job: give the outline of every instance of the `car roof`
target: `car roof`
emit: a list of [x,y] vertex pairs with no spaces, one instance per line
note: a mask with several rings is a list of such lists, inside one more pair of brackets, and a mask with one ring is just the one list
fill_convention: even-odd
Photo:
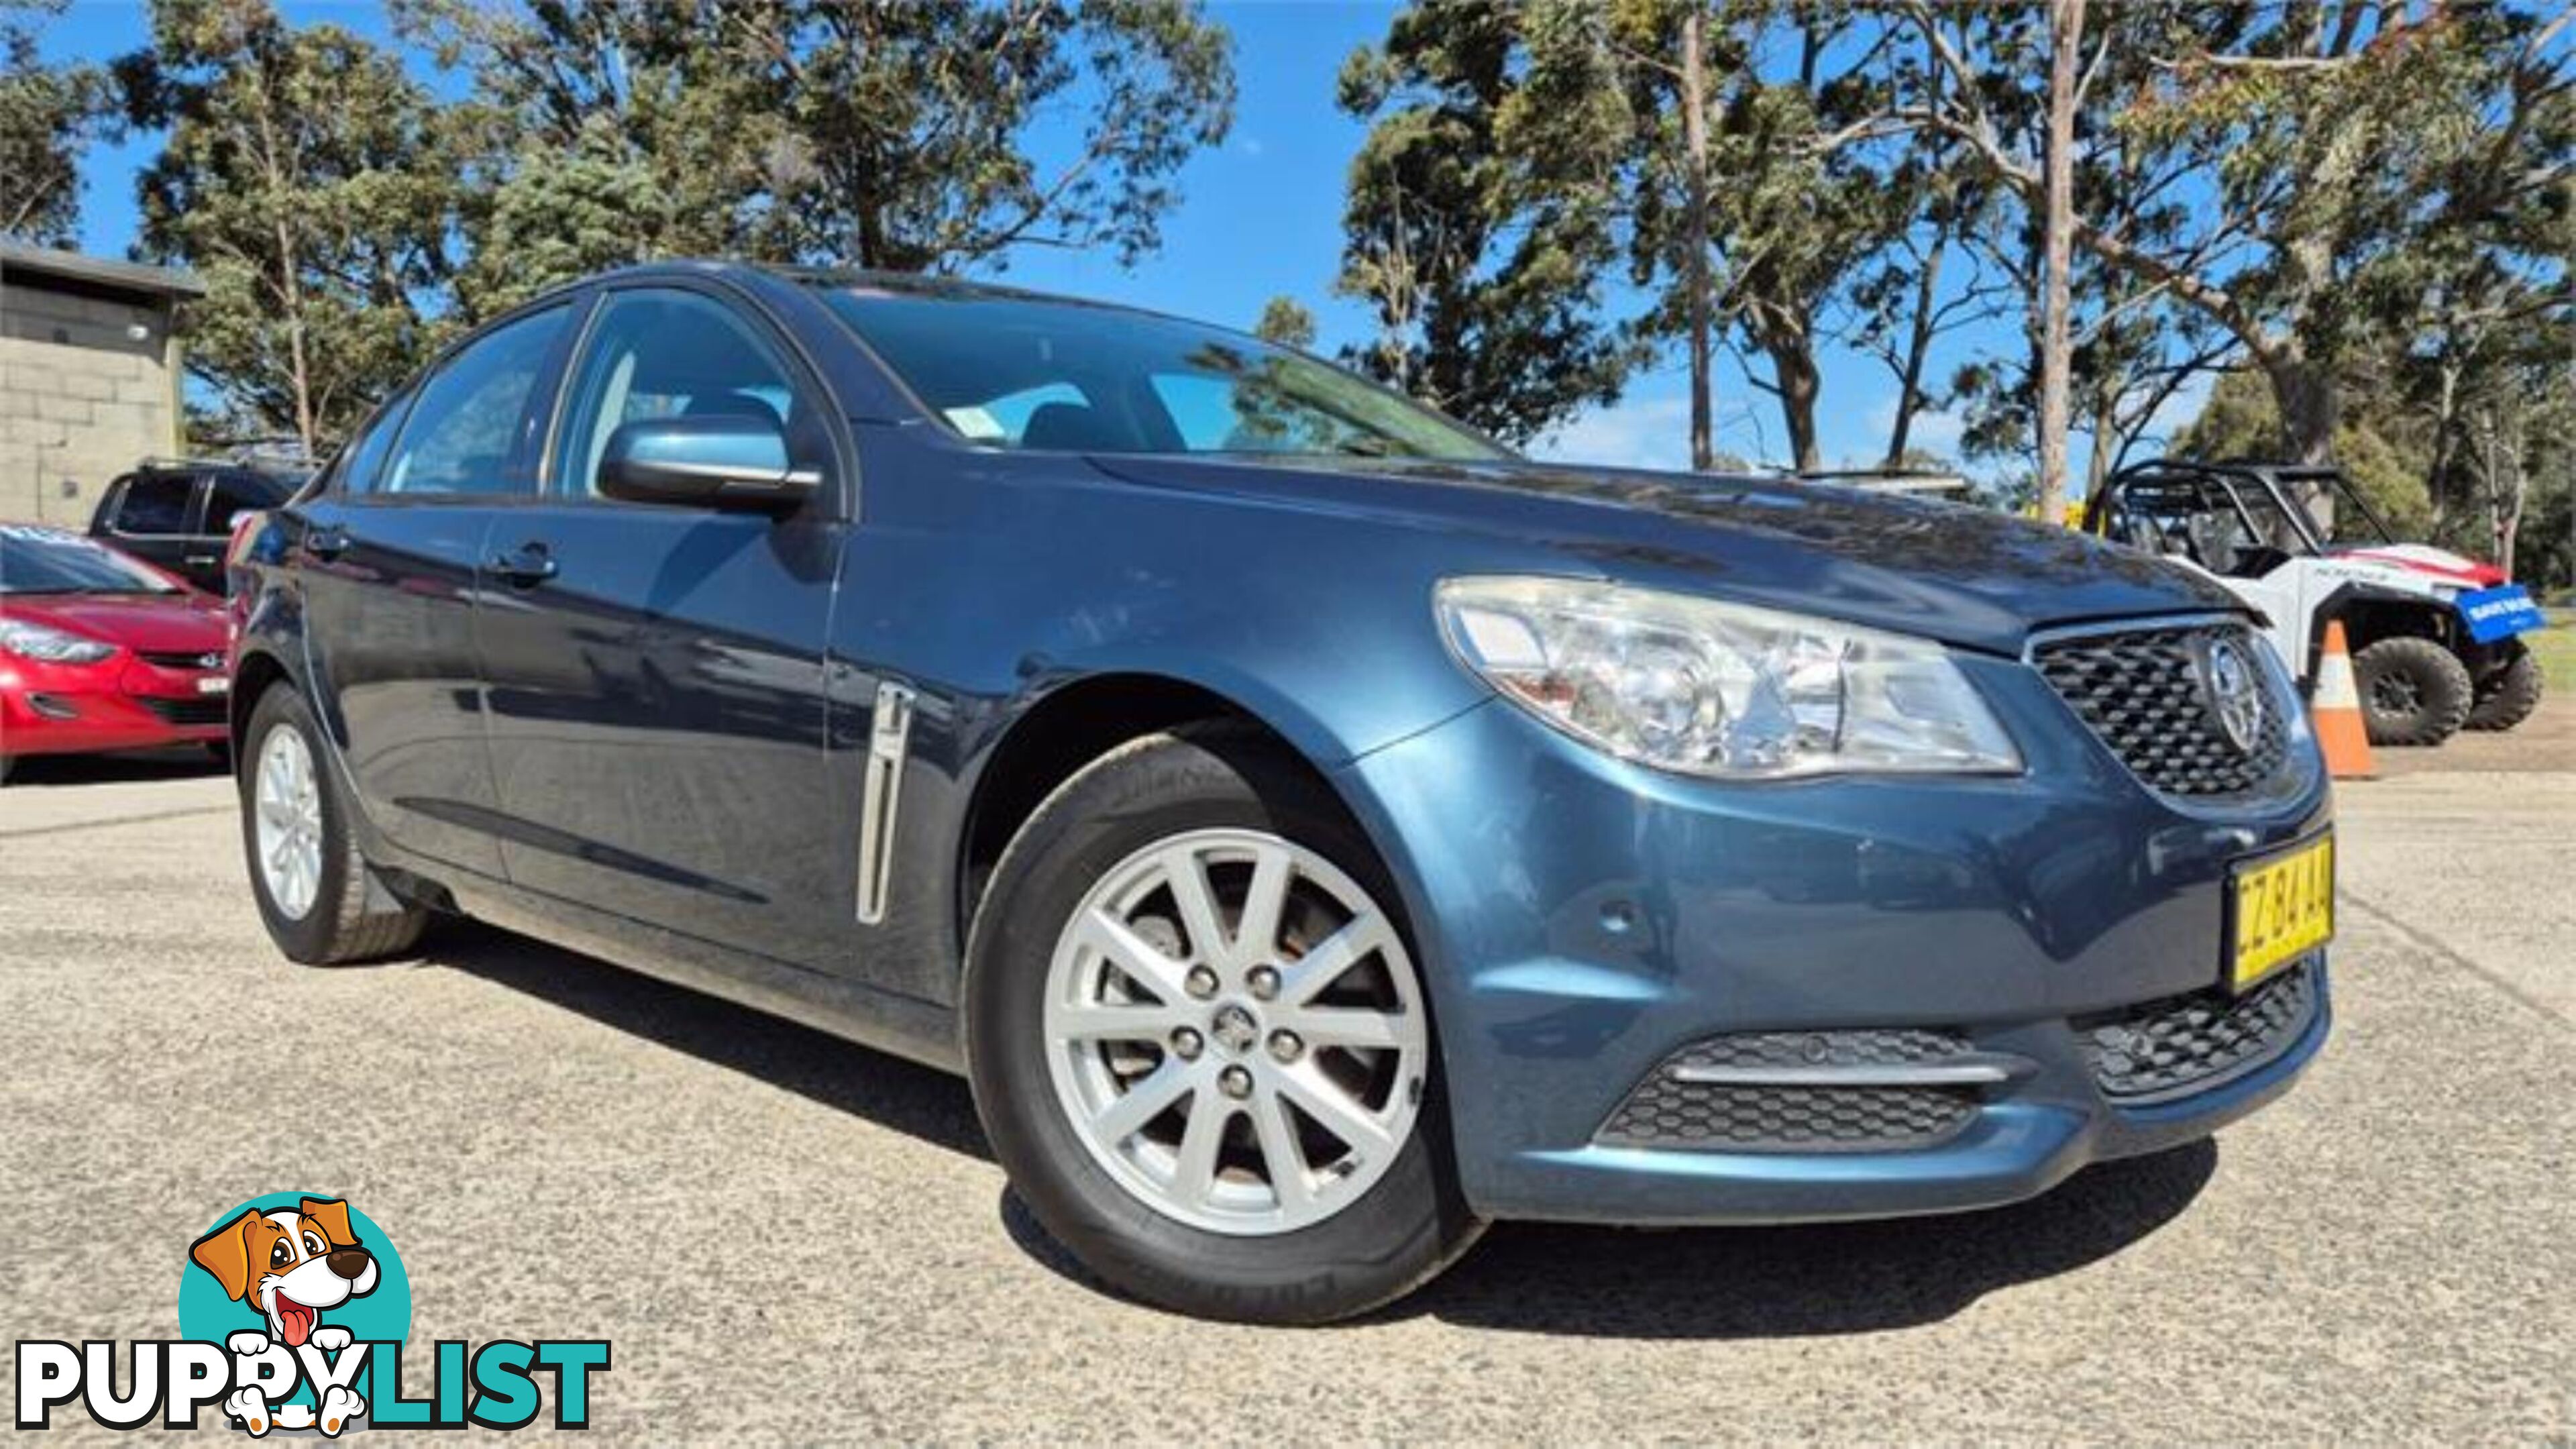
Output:
[[255,480],[291,492],[299,480],[296,475],[242,461],[153,457],[143,460],[129,471],[134,477],[179,475],[199,477]]
[[715,258],[672,258],[631,265],[546,289],[511,310],[527,310],[589,285],[654,279],[717,278],[743,283],[760,277],[818,290],[850,288],[925,300],[976,301],[1012,301],[1074,307],[1186,322],[1190,325],[1236,331],[1204,320],[1127,304],[941,275],[826,266],[757,262]]

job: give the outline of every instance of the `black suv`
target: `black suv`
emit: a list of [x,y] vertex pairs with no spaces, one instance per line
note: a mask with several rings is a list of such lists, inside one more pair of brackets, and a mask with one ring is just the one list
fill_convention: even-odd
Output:
[[291,496],[302,480],[300,475],[270,471],[237,462],[213,460],[151,459],[109,483],[89,524],[89,535],[183,578],[195,587],[219,594],[226,590],[222,557],[235,519],[239,513],[274,508]]

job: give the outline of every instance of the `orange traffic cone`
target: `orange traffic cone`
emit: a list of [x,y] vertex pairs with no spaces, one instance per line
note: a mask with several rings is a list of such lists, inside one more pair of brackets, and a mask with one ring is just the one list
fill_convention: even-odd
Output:
[[2338,620],[2329,622],[2311,701],[2313,724],[2332,778],[2372,778],[2376,773],[2343,625]]

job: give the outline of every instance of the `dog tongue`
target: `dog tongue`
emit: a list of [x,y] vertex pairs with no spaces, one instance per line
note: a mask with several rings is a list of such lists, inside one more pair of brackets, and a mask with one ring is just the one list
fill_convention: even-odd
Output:
[[316,1311],[280,1296],[275,1303],[288,1348],[300,1347],[306,1342],[318,1316]]

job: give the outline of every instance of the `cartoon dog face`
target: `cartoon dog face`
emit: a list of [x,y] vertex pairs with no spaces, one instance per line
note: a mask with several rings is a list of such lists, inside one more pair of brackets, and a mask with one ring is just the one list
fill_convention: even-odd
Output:
[[296,1209],[250,1210],[194,1243],[190,1256],[221,1283],[229,1297],[251,1306],[267,1319],[272,1340],[297,1349],[309,1339],[322,1311],[374,1290],[379,1273],[372,1255],[356,1242],[345,1201],[303,1198]]

